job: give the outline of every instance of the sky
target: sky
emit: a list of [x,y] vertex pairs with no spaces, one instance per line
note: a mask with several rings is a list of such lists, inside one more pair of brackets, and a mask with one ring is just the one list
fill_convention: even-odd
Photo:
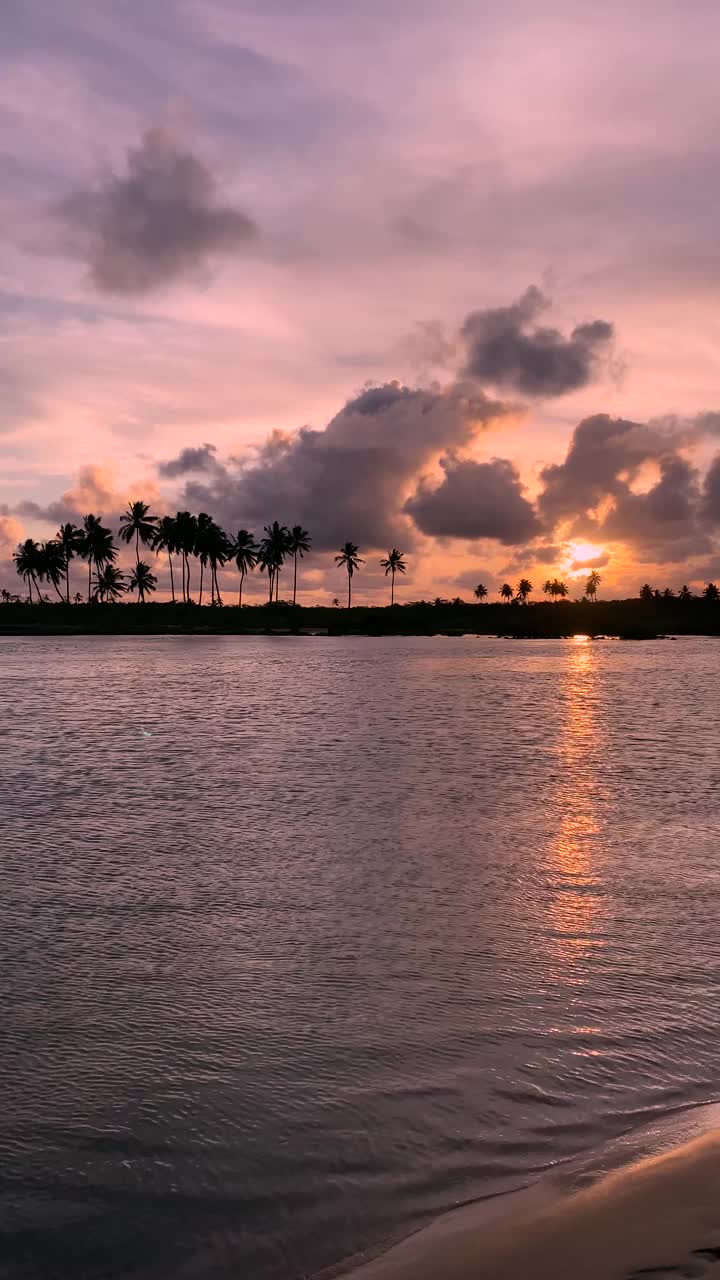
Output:
[[333,554],[349,538],[366,561],[356,579],[355,600],[382,601],[388,588],[378,561],[394,545],[407,555],[400,599],[466,595],[482,581],[494,597],[502,581],[563,575],[578,596],[590,567],[603,575],[599,596],[636,594],[642,583],[697,586],[720,574],[719,238],[720,138],[716,70],[720,12],[714,0],[607,0],[602,6],[573,0],[214,0],[5,0],[0,55],[0,227],[0,583],[16,590],[11,552],[21,537],[50,538],[61,521],[93,512],[114,526],[128,502],[143,497],[157,513],[208,510],[228,531],[302,522],[314,547],[301,566],[300,601],[326,603],[344,588]]

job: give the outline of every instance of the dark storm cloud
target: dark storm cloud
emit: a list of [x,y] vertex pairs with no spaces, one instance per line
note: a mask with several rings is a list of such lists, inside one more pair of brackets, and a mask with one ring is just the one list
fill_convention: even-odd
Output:
[[519,300],[510,306],[474,312],[467,316],[460,333],[466,348],[465,374],[530,396],[558,396],[585,386],[592,379],[598,359],[607,349],[614,332],[612,324],[600,319],[577,326],[567,339],[555,328],[534,326],[534,321],[550,303],[536,287],[530,287]]
[[420,530],[428,536],[474,539],[489,538],[511,545],[531,539],[539,533],[541,528],[533,507],[526,497],[516,468],[509,460],[497,459],[487,462],[462,460],[449,456],[440,460],[444,476],[439,486],[433,487],[426,482],[420,484],[416,493],[406,504],[404,509],[413,519]]
[[95,189],[75,192],[64,201],[57,212],[76,236],[76,247],[86,260],[93,283],[101,291],[120,294],[143,293],[191,274],[215,255],[231,253],[246,245],[256,234],[256,227],[244,212],[219,202],[216,179],[204,162],[161,129],[146,131],[140,146],[128,150],[126,173],[112,176]]
[[317,548],[335,547],[349,538],[366,547],[382,547],[407,533],[408,525],[400,510],[409,485],[428,462],[442,450],[461,448],[493,419],[510,412],[510,407],[488,399],[483,393],[457,385],[445,390],[412,389],[394,382],[366,389],[346,404],[323,431],[306,427],[290,437],[275,432],[253,462],[221,470],[206,482],[191,481],[185,486],[184,502],[213,511],[226,527],[233,528],[242,523],[257,527],[276,517],[288,523],[300,522],[312,530]]
[[197,447],[186,447],[174,458],[158,464],[158,471],[163,477],[174,478],[193,472],[208,471],[217,466],[216,454],[217,450],[215,444],[205,443]]
[[623,489],[621,477],[634,478],[642,465],[673,451],[681,433],[679,428],[644,424],[599,413],[585,419],[575,428],[565,462],[546,466],[541,473],[543,488],[539,501],[541,513],[550,524],[579,515]]

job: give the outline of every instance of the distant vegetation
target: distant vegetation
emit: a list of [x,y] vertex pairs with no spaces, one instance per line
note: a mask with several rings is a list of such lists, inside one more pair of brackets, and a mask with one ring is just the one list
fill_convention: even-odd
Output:
[[[191,612],[205,603],[215,608],[223,604],[217,571],[232,563],[237,571],[237,617],[207,628],[227,630],[266,629],[292,630],[304,625],[336,631],[359,630],[399,631],[466,630],[493,634],[562,635],[580,631],[645,635],[660,631],[718,633],[718,618],[706,608],[720,601],[720,589],[712,582],[696,597],[685,584],[677,593],[643,584],[636,601],[599,602],[597,596],[602,576],[593,569],[585,580],[583,597],[570,603],[568,583],[556,578],[545,581],[541,590],[551,604],[532,603],[533,583],[523,576],[515,587],[506,582],[497,587],[498,603],[489,603],[490,588],[480,581],[472,592],[478,605],[441,598],[404,604],[399,614],[395,598],[396,575],[406,575],[406,556],[394,547],[378,562],[390,581],[390,610],[352,605],[353,577],[365,563],[356,544],[348,540],[334,557],[335,564],[347,574],[347,612],[336,597],[330,606],[297,606],[297,564],[311,551],[311,535],[299,525],[289,528],[275,521],[265,527],[259,540],[245,528],[230,536],[208,515],[179,511],[175,517],[152,515],[147,504],[137,500],[123,513],[118,532],[119,540],[134,549],[135,562],[129,574],[117,567],[118,547],[110,529],[94,514],[85,515],[81,526],[63,523],[54,539],[41,543],[28,539],[19,545],[12,559],[28,591],[24,597],[3,589],[0,596],[5,606],[33,607],[34,622],[17,620],[18,628],[40,626],[35,608],[53,603],[51,588],[64,617],[46,625],[95,630],[136,630],[198,627]],[[246,576],[256,571],[267,576],[267,604],[252,606],[252,620],[242,599]],[[167,556],[172,600],[161,605],[152,601],[159,580],[144,555]],[[72,622],[64,610],[82,604],[105,606],[115,621],[106,627],[94,609],[95,622]],[[73,590],[71,561],[84,561],[87,567],[84,591]],[[134,622],[125,606],[125,621],[121,625],[115,606],[129,595],[139,608]],[[281,576],[290,564],[292,571],[292,599],[280,598]],[[8,614],[4,612],[0,629],[15,628]]]

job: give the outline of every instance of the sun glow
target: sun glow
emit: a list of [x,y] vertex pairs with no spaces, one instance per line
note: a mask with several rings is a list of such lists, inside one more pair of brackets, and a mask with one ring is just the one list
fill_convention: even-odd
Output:
[[602,546],[588,542],[573,542],[567,543],[565,572],[579,574],[585,573],[593,567],[593,562],[603,556],[605,550]]

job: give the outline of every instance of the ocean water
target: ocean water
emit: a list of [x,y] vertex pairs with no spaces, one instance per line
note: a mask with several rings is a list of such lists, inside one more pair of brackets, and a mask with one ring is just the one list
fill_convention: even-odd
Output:
[[433,638],[225,637],[0,639],[0,1081],[0,1274],[4,1277],[301,1280],[413,1230],[458,1203],[520,1186],[653,1121],[720,1097],[720,641],[700,638],[644,643]]

